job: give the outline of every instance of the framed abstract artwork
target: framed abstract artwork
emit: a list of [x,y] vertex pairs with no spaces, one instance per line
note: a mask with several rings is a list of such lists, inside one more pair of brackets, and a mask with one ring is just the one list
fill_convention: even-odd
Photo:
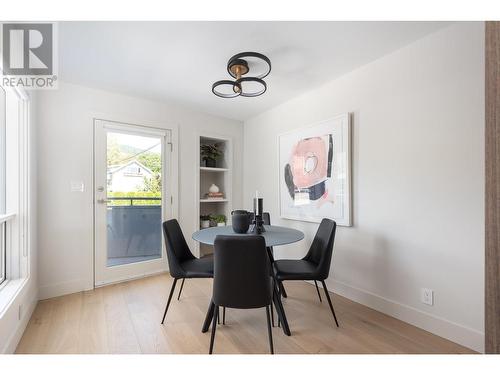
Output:
[[304,221],[319,222],[324,218],[330,218],[336,221],[338,225],[351,226],[351,140],[350,115],[347,113],[309,126],[279,135],[278,140],[279,167],[280,211],[281,218]]

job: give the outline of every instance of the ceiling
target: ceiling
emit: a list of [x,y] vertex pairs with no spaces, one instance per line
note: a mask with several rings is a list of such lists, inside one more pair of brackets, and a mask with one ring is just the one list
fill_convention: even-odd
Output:
[[[171,102],[212,114],[243,121],[267,110],[304,92],[342,75],[448,25],[444,22],[60,22],[59,27],[59,77],[65,81],[152,99]],[[219,98],[212,94],[211,86],[214,81],[230,78],[225,68],[227,61],[232,55],[245,51],[255,51],[267,55],[272,63],[272,71],[266,79],[268,90],[264,95],[256,98],[241,97],[230,99]]]

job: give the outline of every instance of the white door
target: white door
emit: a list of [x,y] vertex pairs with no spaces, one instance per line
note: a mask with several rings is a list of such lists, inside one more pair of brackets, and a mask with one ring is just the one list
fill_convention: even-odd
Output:
[[167,270],[167,264],[162,237],[162,222],[172,216],[170,184],[171,172],[171,131],[95,119],[94,161],[95,253],[95,285],[97,286],[143,276]]

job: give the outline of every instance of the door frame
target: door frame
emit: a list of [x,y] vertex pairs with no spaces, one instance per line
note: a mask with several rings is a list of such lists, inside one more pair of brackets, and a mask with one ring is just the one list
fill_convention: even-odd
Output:
[[[165,151],[171,146],[170,163],[171,172],[170,175],[170,181],[164,186],[167,192],[171,192],[165,199],[171,199],[170,208],[172,218],[178,218],[179,212],[179,182],[178,153],[179,145],[178,124],[168,124],[164,122],[145,120],[115,114],[103,113],[92,113],[89,118],[92,128],[92,179],[91,183],[92,189],[92,206],[93,210],[92,219],[92,244],[91,269],[92,289],[107,285],[124,281],[124,279],[118,279],[97,285],[96,280],[96,253],[97,249],[96,234],[96,172],[95,168],[96,164],[96,120],[137,127],[145,130],[170,131],[170,140],[169,144],[165,144]],[[168,263],[166,260],[165,246],[162,235],[162,258],[165,259],[165,266],[157,272],[152,273],[160,273],[168,271]],[[126,280],[144,277],[148,275],[141,275],[133,278],[127,278]],[[162,215],[165,213],[162,209]]]
[[500,354],[500,189],[500,70],[500,21],[486,21],[485,26],[485,143],[485,352],[489,354]]

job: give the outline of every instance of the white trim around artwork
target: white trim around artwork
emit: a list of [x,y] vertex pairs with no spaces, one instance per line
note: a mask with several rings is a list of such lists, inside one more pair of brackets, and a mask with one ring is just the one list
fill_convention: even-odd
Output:
[[340,220],[332,217],[336,221],[338,226],[352,226],[352,145],[352,141],[351,137],[352,133],[352,118],[351,113],[346,113],[310,124],[304,127],[298,128],[282,133],[278,134],[277,139],[277,154],[279,170],[278,175],[278,185],[279,203],[280,217],[283,219],[317,223],[321,222],[322,218],[318,218],[303,216],[285,215],[282,208],[281,169],[280,157],[281,151],[280,146],[280,138],[283,136],[289,135],[298,131],[315,127],[327,122],[339,120],[345,120],[347,129],[347,142],[345,143],[347,168],[346,169],[346,180],[345,193],[347,202],[344,208],[344,219]]

